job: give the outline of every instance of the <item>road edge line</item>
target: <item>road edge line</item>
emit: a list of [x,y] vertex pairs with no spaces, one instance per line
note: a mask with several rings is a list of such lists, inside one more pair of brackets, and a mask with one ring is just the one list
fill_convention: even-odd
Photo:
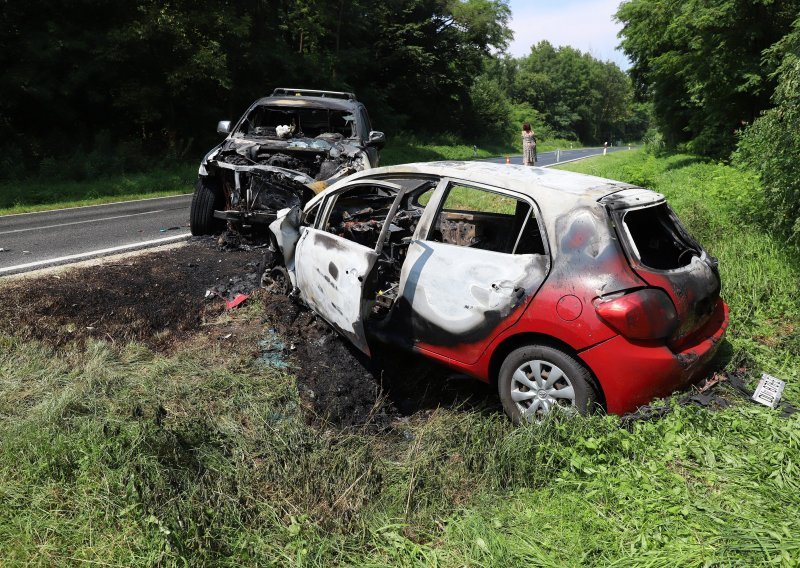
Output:
[[28,215],[44,214],[54,212],[68,211],[86,208],[107,206],[131,203],[139,203],[154,200],[168,199],[177,197],[192,196],[192,192],[140,199],[134,199],[122,201],[118,201],[88,205],[69,207],[64,207],[56,209],[47,209],[39,211],[24,212],[22,213],[0,215],[0,221],[4,218]]
[[139,249],[148,248],[182,240],[186,240],[192,235],[189,233],[168,237],[102,249],[39,261],[7,267],[0,268],[0,276],[12,274],[38,267],[45,267],[104,256],[118,252],[129,251]]

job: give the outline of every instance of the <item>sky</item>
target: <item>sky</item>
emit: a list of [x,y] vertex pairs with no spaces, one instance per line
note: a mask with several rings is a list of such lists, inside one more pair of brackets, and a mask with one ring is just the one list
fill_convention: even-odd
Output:
[[622,52],[616,48],[620,41],[617,35],[622,26],[611,19],[616,12],[621,0],[510,0],[509,5],[512,11],[510,26],[514,33],[514,38],[509,47],[510,54],[516,57],[528,55],[530,46],[542,40],[547,40],[555,46],[569,45],[583,52],[588,52],[599,60],[616,62],[624,71],[630,67],[630,63]]

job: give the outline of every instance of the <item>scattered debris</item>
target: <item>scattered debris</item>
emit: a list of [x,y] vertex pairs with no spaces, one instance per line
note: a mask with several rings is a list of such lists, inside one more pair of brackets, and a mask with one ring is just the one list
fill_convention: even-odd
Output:
[[182,228],[178,226],[172,226],[174,227],[165,228],[161,228],[160,231],[162,233],[169,231],[175,230],[179,230]]
[[751,397],[754,401],[774,409],[778,406],[785,387],[785,382],[766,373],[763,373],[755,391]]
[[[677,399],[678,404],[683,406],[692,405],[698,405],[714,410],[721,410],[729,407],[731,402],[724,391],[720,392],[721,386],[730,385],[732,391],[750,402],[755,402],[753,391],[749,390],[746,385],[749,370],[743,367],[729,373],[725,372],[717,373],[702,381],[690,391]],[[623,427],[630,428],[636,421],[650,421],[660,419],[672,411],[669,405],[664,404],[659,406],[649,405],[641,406],[634,412],[623,415],[620,422]],[[784,401],[781,407],[783,417],[787,417],[796,412],[796,407]],[[731,392],[730,388],[727,392]]]
[[237,293],[235,297],[231,300],[226,301],[225,306],[227,310],[233,309],[239,306],[243,303],[249,298],[250,298],[250,294]]
[[284,351],[286,347],[283,341],[279,338],[274,329],[269,329],[267,336],[258,343],[261,353],[259,361],[274,368],[281,369],[285,369],[289,366],[283,355]]

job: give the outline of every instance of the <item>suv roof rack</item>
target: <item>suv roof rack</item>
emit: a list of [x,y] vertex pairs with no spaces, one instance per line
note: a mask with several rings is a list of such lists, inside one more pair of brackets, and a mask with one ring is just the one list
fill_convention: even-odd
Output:
[[355,94],[350,92],[342,92],[319,90],[284,88],[275,88],[271,96],[313,96],[327,98],[333,98],[344,99],[353,101],[357,101]]

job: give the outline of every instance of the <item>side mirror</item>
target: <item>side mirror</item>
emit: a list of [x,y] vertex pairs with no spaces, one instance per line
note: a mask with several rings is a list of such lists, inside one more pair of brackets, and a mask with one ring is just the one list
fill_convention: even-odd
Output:
[[379,131],[370,131],[367,143],[367,146],[373,146],[379,149],[383,148],[386,142],[386,138],[384,133]]
[[222,134],[229,134],[231,130],[231,121],[219,121],[217,125],[217,133]]

